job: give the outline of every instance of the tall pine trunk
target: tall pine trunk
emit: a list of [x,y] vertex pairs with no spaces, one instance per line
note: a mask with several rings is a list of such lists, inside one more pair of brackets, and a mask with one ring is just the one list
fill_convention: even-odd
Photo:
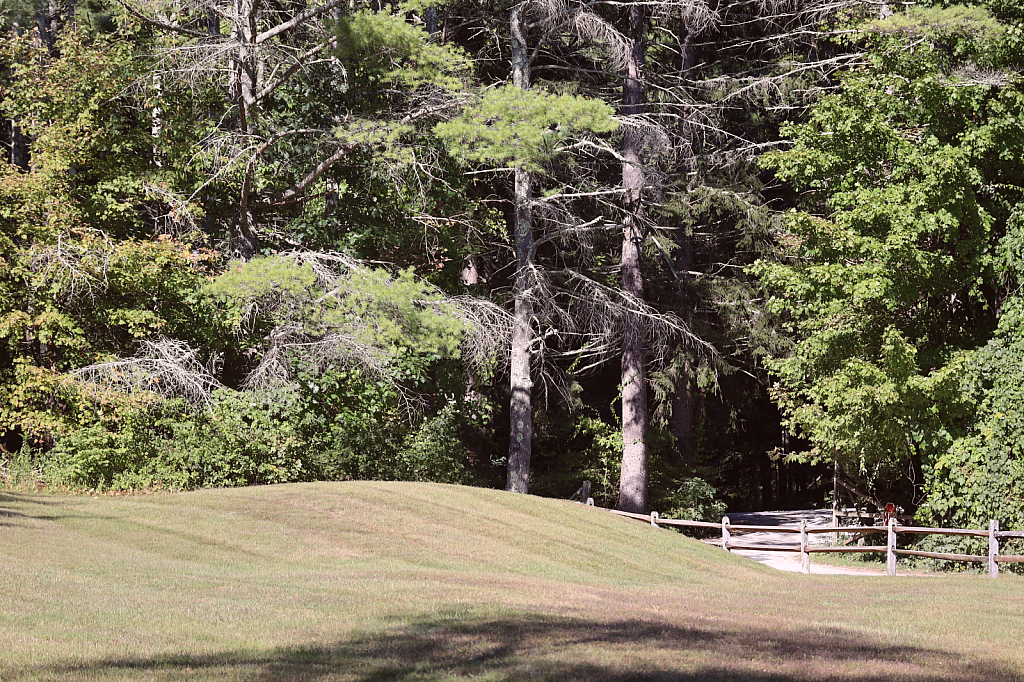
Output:
[[[623,320],[622,359],[621,370],[623,449],[618,509],[640,513],[645,512],[648,504],[648,457],[646,438],[648,411],[646,389],[644,328],[638,315],[626,314]],[[642,258],[643,228],[643,204],[642,195],[645,179],[641,162],[642,134],[636,126],[629,126],[623,135],[622,150],[622,181],[625,192],[626,216],[624,223],[621,263],[622,285],[624,292],[640,300],[644,299]],[[643,76],[646,11],[641,4],[633,4],[629,11],[631,48],[623,92],[623,112],[627,115],[641,114],[645,98]]]
[[[235,0],[235,16],[233,20],[233,37],[238,45],[236,60],[233,66],[234,86],[238,111],[238,130],[242,133],[248,133],[255,123],[257,82],[256,67],[256,47],[258,0]],[[247,167],[243,174],[237,220],[231,235],[230,251],[233,259],[248,261],[256,255],[258,242],[255,230],[252,202],[253,167]]]
[[[700,418],[695,416],[696,407],[694,403],[695,384],[694,367],[690,360],[685,360],[680,371],[673,400],[671,429],[676,441],[677,463],[687,467],[695,462],[696,448],[695,430]],[[695,263],[694,256],[695,248],[693,232],[688,228],[680,227],[676,232],[676,244],[675,267],[678,277],[682,280],[692,280]],[[680,73],[687,79],[695,64],[694,53],[694,36],[685,15],[681,16],[677,35],[677,45],[680,57]],[[692,162],[692,147],[685,146],[682,152],[688,156],[687,162]],[[679,311],[691,321],[693,309]],[[690,306],[684,299],[683,305]]]
[[[677,462],[685,466],[693,465],[696,452],[695,428],[696,428],[694,399],[695,379],[694,364],[686,358],[682,363],[676,383],[676,390],[673,402],[671,428],[676,441]],[[689,229],[682,227],[676,231],[676,240],[675,269],[680,281],[691,281],[695,265],[694,258],[694,237]],[[692,319],[693,309],[679,310],[688,321]],[[684,298],[682,304],[689,309],[690,303]]]
[[686,360],[676,387],[676,391],[673,401],[671,428],[676,440],[676,449],[679,464],[689,466],[694,463],[696,451],[694,413],[694,397],[691,362]]
[[[514,175],[514,243],[517,270],[513,287],[514,299],[514,324],[511,348],[510,409],[510,436],[506,490],[521,493],[528,493],[530,462],[532,451],[532,400],[531,353],[533,338],[532,323],[533,309],[530,297],[530,269],[533,246],[533,236],[529,202],[532,194],[532,182],[529,172],[523,168],[515,168]],[[512,8],[510,20],[513,85],[525,90],[530,88],[530,67],[523,22],[523,3]]]

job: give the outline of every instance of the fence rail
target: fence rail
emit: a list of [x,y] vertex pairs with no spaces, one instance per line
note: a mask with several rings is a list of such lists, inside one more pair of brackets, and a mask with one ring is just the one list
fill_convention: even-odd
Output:
[[[940,560],[987,563],[989,577],[998,578],[1000,563],[1024,563],[1024,555],[999,555],[999,540],[1024,538],[1024,531],[1000,531],[998,520],[991,520],[989,529],[966,529],[899,526],[896,518],[891,519],[888,526],[843,526],[811,527],[803,520],[799,526],[764,526],[732,524],[727,516],[719,523],[659,517],[658,513],[642,514],[611,510],[615,514],[649,523],[653,526],[683,527],[721,530],[721,546],[728,551],[735,550],[800,552],[803,573],[810,573],[810,555],[814,553],[885,553],[887,557],[887,574],[896,575],[897,556],[915,556]],[[925,534],[988,538],[989,550],[987,555],[974,555],[925,551],[897,548],[898,534],[920,535]],[[863,535],[881,533],[887,533],[887,546],[810,546],[808,540],[809,534],[842,533]],[[746,543],[732,539],[733,533],[746,533],[765,532],[799,534],[799,544],[782,544]]]

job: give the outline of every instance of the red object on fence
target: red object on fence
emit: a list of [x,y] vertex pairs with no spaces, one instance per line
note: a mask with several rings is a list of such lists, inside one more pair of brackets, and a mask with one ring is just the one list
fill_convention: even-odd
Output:
[[883,525],[888,526],[891,519],[895,518],[897,514],[897,510],[895,504],[890,502],[885,506],[883,514]]

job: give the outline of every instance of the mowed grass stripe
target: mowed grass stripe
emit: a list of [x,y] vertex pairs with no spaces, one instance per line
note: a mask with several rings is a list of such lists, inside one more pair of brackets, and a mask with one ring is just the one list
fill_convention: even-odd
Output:
[[1023,680],[1024,581],[1009,575],[994,581],[977,576],[887,578],[782,574],[687,538],[579,505],[482,489],[426,484],[361,482],[309,484],[126,497],[66,497],[0,492],[0,680],[442,680],[446,679],[713,680]]

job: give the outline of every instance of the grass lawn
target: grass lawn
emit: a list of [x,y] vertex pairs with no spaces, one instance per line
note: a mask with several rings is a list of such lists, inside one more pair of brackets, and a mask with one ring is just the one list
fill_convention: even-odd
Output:
[[126,497],[62,497],[0,491],[0,680],[246,680],[585,680],[598,682],[731,680],[752,681],[1024,680],[1024,579],[1007,574],[997,580],[972,575],[888,578],[784,574],[687,538],[580,505],[483,489],[404,483],[322,483]]

